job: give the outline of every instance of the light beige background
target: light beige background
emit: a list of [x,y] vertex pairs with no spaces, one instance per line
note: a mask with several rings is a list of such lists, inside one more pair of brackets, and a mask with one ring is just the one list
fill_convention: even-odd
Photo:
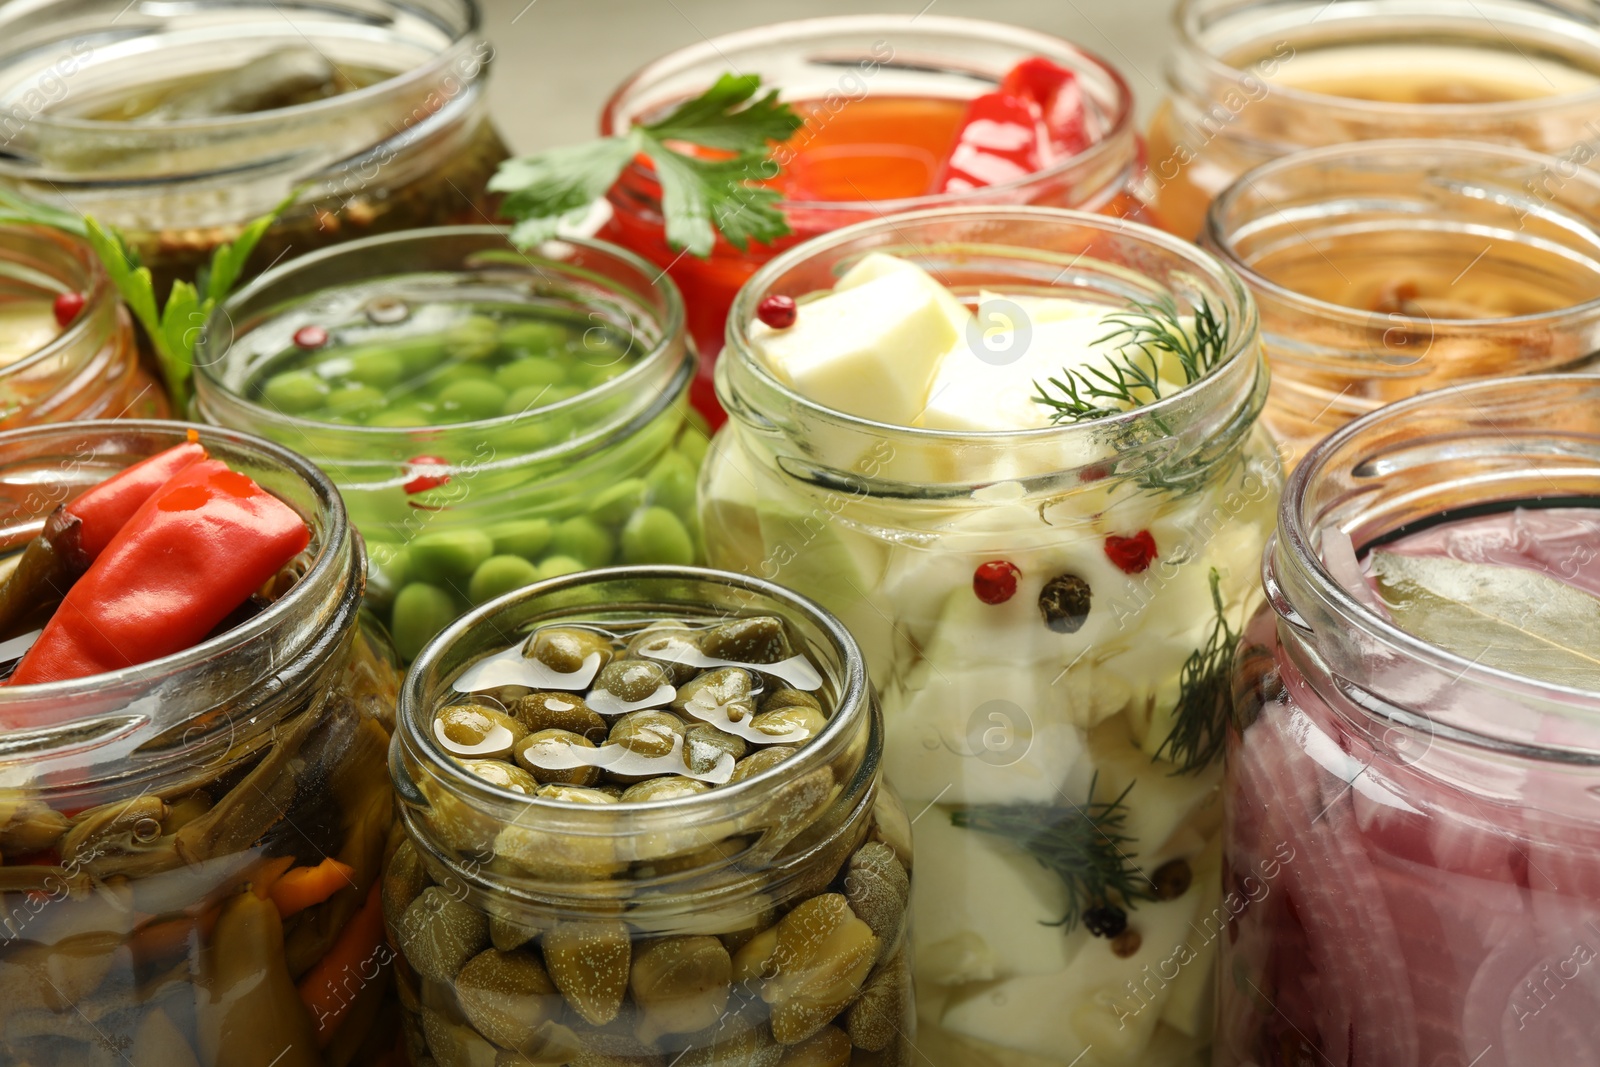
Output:
[[1170,10],[1173,0],[933,0],[883,0],[865,5],[842,0],[536,0],[482,0],[486,33],[497,49],[491,80],[491,101],[497,124],[515,152],[522,153],[595,136],[599,112],[610,91],[637,67],[658,56],[710,36],[767,23],[814,16],[874,12],[915,16],[920,11],[941,15],[983,18],[1023,25],[1066,38],[1102,56],[1121,70],[1138,98],[1140,117],[1147,118],[1161,96],[1163,56],[1171,39]]

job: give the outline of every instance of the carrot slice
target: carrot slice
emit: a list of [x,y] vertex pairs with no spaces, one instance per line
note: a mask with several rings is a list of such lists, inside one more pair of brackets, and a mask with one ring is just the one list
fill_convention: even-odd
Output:
[[304,866],[289,869],[269,887],[268,893],[277,907],[282,918],[287,918],[309,907],[321,903],[338,891],[354,884],[352,878],[354,870],[351,866],[331,858],[325,858],[316,867]]
[[391,956],[386,947],[380,951],[384,936],[380,888],[382,882],[375,882],[360,910],[353,915],[332,947],[298,985],[300,996],[313,1021],[319,1047],[325,1047],[332,1039],[363,986],[377,979],[380,970]]
[[271,858],[265,861],[253,880],[252,888],[258,899],[268,899],[272,887],[294,864],[295,857],[291,855]]

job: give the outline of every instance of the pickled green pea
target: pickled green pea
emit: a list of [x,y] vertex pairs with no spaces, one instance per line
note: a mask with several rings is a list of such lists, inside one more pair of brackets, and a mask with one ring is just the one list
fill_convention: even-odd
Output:
[[506,389],[514,391],[528,387],[549,387],[565,383],[568,377],[567,370],[557,359],[541,356],[530,356],[503,365],[494,372],[494,380]]
[[500,332],[501,342],[509,347],[539,352],[544,352],[560,347],[567,340],[568,330],[563,326],[554,322],[525,319],[504,324]]
[[626,372],[629,368],[628,364],[619,358],[616,362],[596,364],[579,363],[571,377],[588,388],[595,388]]
[[518,555],[495,555],[486,560],[474,571],[468,587],[468,597],[475,605],[484,603],[511,591],[533,583],[538,580],[538,568],[532,563]]
[[683,523],[670,511],[663,507],[653,506],[635,513],[623,529],[621,538],[622,556],[625,562],[631,564],[645,564],[650,563],[684,565],[693,563],[695,554],[693,541]]
[[367,425],[374,427],[393,428],[414,428],[432,425],[434,420],[431,415],[415,405],[404,405],[379,412],[367,420]]
[[538,578],[542,580],[580,572],[588,568],[580,561],[566,555],[555,555],[547,558],[538,565]]
[[500,345],[500,327],[494,320],[485,316],[471,316],[451,326],[446,332],[444,342],[445,350],[451,358],[471,362],[478,362],[491,357]]
[[645,480],[638,478],[626,478],[604,489],[593,498],[589,511],[590,516],[599,522],[609,526],[621,525],[643,504],[647,488]]
[[552,547],[556,554],[567,556],[580,561],[585,568],[603,567],[611,562],[616,552],[615,541],[608,532],[592,519],[585,517],[574,517],[563,522],[556,527],[552,541]]
[[493,541],[485,531],[474,528],[464,528],[426,532],[414,538],[408,547],[413,573],[416,577],[442,585],[465,580],[494,553]]
[[401,357],[391,349],[383,348],[357,350],[349,355],[349,367],[344,376],[348,380],[379,389],[388,389],[397,384],[405,374],[405,368]]
[[553,527],[550,521],[544,517],[524,520],[517,520],[491,525],[487,531],[493,542],[494,552],[498,555],[515,555],[530,560],[536,559],[548,547],[553,535]]
[[324,402],[329,390],[327,383],[308,370],[290,370],[273,376],[265,384],[262,391],[262,398],[267,405],[285,414],[301,414],[320,407]]
[[325,409],[330,415],[359,419],[364,419],[378,413],[384,407],[385,397],[381,390],[361,384],[332,390],[324,400]]
[[693,426],[688,426],[677,440],[676,448],[691,464],[697,468],[702,464],[710,444],[709,438],[697,428]]
[[647,475],[646,480],[652,503],[665,507],[681,515],[689,513],[696,506],[696,493],[697,473],[693,463],[677,451],[668,451],[657,463]]
[[479,381],[492,383],[494,373],[488,368],[479,364],[467,363],[451,363],[440,368],[429,377],[426,384],[437,390],[462,381]]
[[447,354],[436,338],[431,336],[394,338],[384,343],[401,363],[403,369],[402,377],[422,375],[445,361]]
[[476,381],[471,379],[453,382],[438,393],[437,400],[443,413],[469,421],[498,417],[509,396],[505,389],[491,381]]
[[568,384],[552,386],[545,394],[543,406],[549,406],[566,401],[579,395],[584,391],[582,387],[576,385]]
[[386,590],[395,590],[405,582],[409,574],[409,551],[403,546],[390,543],[373,541],[368,543],[369,572],[368,579],[369,585]]
[[414,659],[431,638],[451,622],[457,615],[455,601],[449,592],[436,586],[414,581],[400,590],[395,599],[392,615],[391,631],[397,651],[406,660]]

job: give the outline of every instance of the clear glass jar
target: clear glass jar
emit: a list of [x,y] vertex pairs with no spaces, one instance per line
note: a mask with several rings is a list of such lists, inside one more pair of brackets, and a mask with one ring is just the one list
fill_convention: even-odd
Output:
[[[1224,629],[1237,629],[1257,595],[1256,569],[1282,473],[1256,422],[1268,388],[1253,302],[1234,276],[1204,252],[1150,228],[1080,212],[1022,208],[923,212],[841,230],[774,259],[736,300],[717,384],[731,422],[714,440],[701,483],[707,552],[714,565],[802,588],[845,622],[861,645],[885,706],[885,774],[913,810],[922,883],[913,898],[922,1049],[939,1064],[1192,1064],[1209,1039],[1210,954],[1197,953],[1145,1009],[1124,984],[1183,950],[1188,920],[1208,909],[1217,868],[1217,792],[1222,724],[1204,694],[1217,687],[1219,663],[1185,680],[1197,655],[1214,662]],[[1218,369],[1177,395],[1105,420],[1018,432],[960,433],[876,424],[821,407],[785,387],[756,361],[748,336],[758,302],[774,293],[797,297],[826,288],[866,252],[892,252],[930,271],[966,301],[985,289],[1006,296],[1063,296],[1115,306],[1172,295],[1182,306],[1204,300],[1234,325],[1228,353]],[[1101,860],[1134,898],[1156,879],[1161,900],[1134,899],[1059,878],[1062,840],[1098,839],[1090,820],[1119,845]],[[1000,604],[979,600],[974,571],[994,560],[1021,571],[1014,595]],[[1073,904],[1123,916],[1128,937],[1098,938],[1070,918]],[[1112,539],[1151,536],[1156,559],[1127,572],[1109,556]],[[1078,599],[1077,622],[1053,608]]]
[[[207,421],[256,432],[302,452],[324,469],[339,487],[374,560],[368,601],[390,625],[403,657],[411,659],[431,636],[472,603],[489,598],[473,580],[482,565],[509,556],[522,558],[525,575],[538,565],[602,566],[615,561],[691,563],[700,555],[693,486],[706,439],[687,421],[684,399],[695,361],[683,332],[683,306],[672,283],[644,261],[612,245],[575,239],[518,252],[498,229],[485,226],[424,230],[371,238],[297,259],[262,276],[223,305],[197,347],[196,410]],[[301,329],[388,316],[397,303],[406,310],[394,328],[427,324],[433,309],[455,306],[572,320],[586,337],[603,329],[621,334],[631,350],[628,370],[561,401],[480,420],[423,425],[355,425],[292,415],[276,407],[260,383]],[[629,533],[643,524],[672,536],[665,548]],[[400,352],[404,338],[376,343]],[[446,355],[446,371],[468,360]]]
[[[199,428],[206,448],[295,507],[313,530],[302,574],[289,590],[251,620],[179,654],[124,670],[53,684],[0,687],[0,930],[0,983],[6,1003],[0,1058],[15,1064],[237,1064],[340,1065],[392,1045],[393,1032],[374,1024],[388,1000],[389,955],[376,922],[379,867],[393,816],[384,762],[400,676],[384,640],[360,621],[362,555],[334,486],[305,460],[274,445],[232,431]],[[0,435],[0,548],[9,553],[31,538],[54,507],[130,464],[185,440],[184,424],[128,420],[27,428]],[[316,866],[329,857],[349,866],[348,884],[282,919],[268,891],[292,866]]]
[[[398,972],[408,1046],[415,1063],[520,1062],[542,1064],[673,1061],[688,1067],[758,1063],[909,1064],[915,1025],[905,953],[906,882],[911,864],[909,819],[881,778],[882,719],[857,645],[840,623],[807,599],[763,581],[697,568],[615,568],[559,578],[502,597],[456,623],[417,659],[403,689],[391,768],[406,836],[388,860],[384,903],[392,940],[404,953]],[[580,804],[501,789],[470,772],[435,738],[434,717],[465,669],[518,643],[538,626],[555,623],[615,629],[662,617],[715,624],[750,616],[779,617],[792,644],[818,671],[831,712],[825,729],[773,768],[694,795],[650,802]],[[519,974],[518,1001],[497,999],[496,973]],[[747,962],[777,944],[770,969]]]
[[1162,225],[1185,238],[1199,234],[1209,201],[1252,167],[1299,149],[1374,139],[1435,138],[1514,144],[1585,166],[1600,156],[1600,133],[1593,125],[1600,103],[1600,16],[1584,0],[1269,0],[1181,0],[1175,16],[1177,40],[1167,68],[1168,95],[1148,130],[1150,164],[1142,193],[1153,202]]
[[1514,148],[1412,140],[1310,150],[1256,167],[1222,193],[1211,207],[1201,244],[1239,273],[1256,300],[1273,378],[1263,422],[1285,448],[1291,464],[1324,436],[1358,416],[1418,392],[1478,378],[1585,369],[1600,355],[1600,173]]
[[[288,8],[263,0],[224,4],[127,4],[118,0],[63,0],[45,7],[18,2],[0,7],[0,128],[6,151],[0,161],[0,180],[17,193],[116,225],[154,273],[159,293],[175,279],[192,279],[217,245],[235,238],[243,226],[297,192],[297,200],[261,241],[253,269],[352,237],[429,225],[479,222],[492,213],[485,184],[507,152],[488,119],[485,83],[492,47],[480,37],[475,0],[338,0]],[[206,80],[229,89],[219,107],[237,112],[197,116],[158,110],[173,92]],[[337,94],[301,101],[291,90],[315,96],[295,79],[315,78],[296,64],[320,68]],[[240,79],[251,70],[279,92]]]
[[[1329,560],[1333,539],[1358,552],[1443,516],[1494,513],[1518,505],[1594,504],[1600,497],[1600,377],[1544,376],[1463,385],[1397,402],[1345,427],[1313,450],[1291,478],[1263,569],[1270,604],[1251,621],[1237,657],[1235,729],[1229,731],[1224,901],[1205,925],[1222,947],[1217,1064],[1223,1067],[1333,1062],[1390,1067],[1476,1062],[1482,1067],[1593,1061],[1600,1052],[1589,966],[1600,912],[1600,836],[1593,803],[1600,786],[1600,694],[1559,680],[1535,681],[1458,656],[1400,630],[1336,577],[1357,562]],[[1591,547],[1565,563],[1583,568],[1595,558]]]
[[[733,295],[764,262],[798,243],[842,227],[891,214],[957,204],[1043,204],[1141,219],[1145,208],[1129,191],[1143,163],[1133,121],[1133,96],[1119,72],[1097,56],[1056,37],[1005,24],[924,14],[908,23],[902,16],[868,15],[810,19],[760,27],[714,38],[665,56],[640,70],[614,93],[601,116],[601,133],[615,135],[702,91],[728,70],[758,74],[789,103],[818,105],[822,128],[854,104],[867,100],[964,100],[995,90],[1008,69],[1027,57],[1041,56],[1074,72],[1100,128],[1093,146],[1021,181],[968,191],[895,200],[789,201],[781,206],[795,235],[768,246],[756,244],[743,253],[720,239],[708,260],[686,255],[666,244],[658,183],[651,168],[636,165],[628,170],[607,196],[613,213],[600,233],[669,271],[685,295],[691,333],[704,361],[692,395],[696,407],[720,425],[712,375]],[[804,129],[773,157],[785,165],[810,135]],[[925,162],[931,179],[939,160]]]
[[[0,352],[0,430],[42,423],[101,418],[160,418],[169,414],[163,390],[141,366],[131,320],[98,259],[87,243],[54,229],[28,225],[0,226],[0,296],[10,317],[10,351]],[[56,325],[50,305],[62,293],[79,293],[84,299],[83,308],[64,330]],[[34,338],[49,335],[49,340],[30,351]]]

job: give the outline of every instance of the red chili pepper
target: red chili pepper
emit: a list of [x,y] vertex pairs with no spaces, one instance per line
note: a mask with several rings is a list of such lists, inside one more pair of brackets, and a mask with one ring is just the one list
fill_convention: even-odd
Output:
[[1042,57],[1031,57],[1016,64],[1001,81],[1000,92],[1031,101],[1039,107],[1049,151],[1043,153],[1045,163],[1077,154],[1089,147],[1088,116],[1081,86],[1074,72]]
[[66,513],[78,520],[77,550],[91,563],[100,554],[121,528],[159,488],[190,465],[209,458],[206,449],[192,440],[141,461],[83,493],[65,507]]
[[310,532],[300,516],[245,475],[231,470],[219,460],[207,460],[190,465],[147,500],[71,589],[6,684],[24,685],[78,678],[148,662],[193,647],[309,543]]
[[1044,165],[1040,150],[1042,117],[1038,104],[1030,100],[1004,93],[990,93],[973,98],[958,130],[954,147],[942,166],[934,184],[934,192],[951,192],[1018,181]]
[[1130,537],[1109,534],[1105,541],[1104,549],[1110,561],[1128,574],[1143,573],[1157,555],[1157,546],[1151,533],[1147,530],[1142,530]]

